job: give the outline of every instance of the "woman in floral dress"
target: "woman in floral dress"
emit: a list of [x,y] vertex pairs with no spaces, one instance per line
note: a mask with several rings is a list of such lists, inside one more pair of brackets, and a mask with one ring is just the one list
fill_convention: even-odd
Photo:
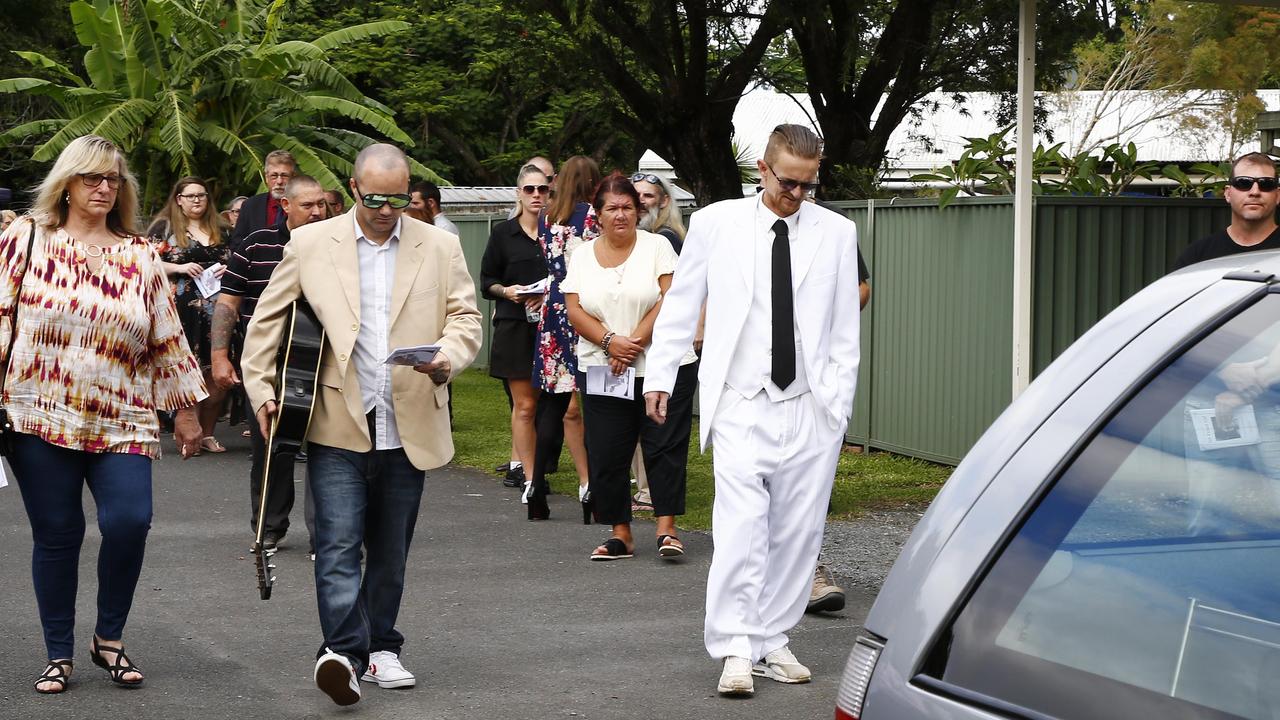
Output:
[[221,412],[226,392],[211,380],[210,337],[212,310],[218,294],[203,297],[194,280],[215,263],[223,266],[213,273],[220,278],[230,253],[226,238],[227,227],[215,208],[204,181],[194,177],[183,177],[175,184],[166,205],[156,217],[147,231],[162,259],[165,272],[169,277],[180,320],[190,348],[202,367],[209,396],[199,404],[199,415],[204,434],[200,446],[203,451],[218,453],[226,450],[213,435],[215,424]]
[[597,164],[588,157],[574,156],[565,162],[556,178],[556,192],[539,230],[539,239],[552,281],[541,311],[534,357],[533,382],[540,391],[535,421],[536,441],[529,509],[530,519],[545,519],[548,515],[545,500],[548,488],[545,476],[545,463],[556,451],[562,427],[564,440],[570,450],[579,479],[579,499],[583,506],[584,523],[590,523],[590,500],[582,418],[575,393],[576,353],[577,336],[569,322],[561,285],[566,275],[569,258],[580,245],[599,235],[594,212],[589,202],[602,177]]

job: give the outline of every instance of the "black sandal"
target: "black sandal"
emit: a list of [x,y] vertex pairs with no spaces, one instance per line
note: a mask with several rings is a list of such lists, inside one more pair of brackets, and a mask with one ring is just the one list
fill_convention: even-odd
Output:
[[[56,694],[64,692],[67,688],[70,675],[73,668],[73,661],[69,659],[61,659],[57,660],[49,660],[43,673],[38,677],[33,686],[38,694]],[[40,686],[45,683],[55,683],[57,687],[42,690]]]
[[[684,555],[684,549],[683,544],[677,536],[668,534],[662,534],[657,536],[658,554],[661,558],[667,559],[671,559]],[[672,544],[666,544],[669,539]]]
[[632,551],[627,548],[625,542],[616,537],[611,537],[600,546],[596,548],[597,551],[603,548],[604,552],[602,553],[594,551],[590,556],[590,560],[595,561],[608,561],[633,557]]
[[[129,673],[142,674],[140,670],[131,662],[125,654],[122,647],[101,646],[95,634],[90,649],[93,663],[107,671],[112,682],[125,687],[139,687],[145,679],[141,677],[135,680],[127,680],[123,677]],[[116,655],[114,663],[108,663],[103,656],[103,652],[114,652]]]

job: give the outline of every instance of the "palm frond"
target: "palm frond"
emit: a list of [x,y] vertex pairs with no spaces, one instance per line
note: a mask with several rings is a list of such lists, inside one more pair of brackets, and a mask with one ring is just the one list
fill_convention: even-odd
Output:
[[55,132],[67,123],[66,119],[55,118],[31,121],[12,128],[0,135],[0,146],[12,144],[30,137]]
[[409,30],[413,26],[403,21],[388,20],[367,23],[339,29],[326,34],[312,41],[312,45],[326,52],[351,44],[366,40]]
[[14,53],[36,67],[53,71],[66,79],[79,86],[84,86],[84,81],[63,64],[57,62],[38,52],[15,50]]
[[146,123],[158,109],[156,102],[138,98],[134,98],[109,108],[107,113],[95,123],[90,132],[108,139],[124,147],[128,147],[134,144],[132,140],[143,133]]
[[68,121],[48,140],[35,149],[31,159],[41,162],[52,161],[71,141],[90,132],[91,128],[104,116],[111,111],[111,107],[98,107]]
[[362,122],[388,137],[407,146],[413,146],[413,140],[395,124],[390,117],[361,105],[342,98],[320,95],[308,95],[307,99],[310,107],[320,111],[331,112],[335,114]]
[[275,134],[271,139],[274,146],[288,150],[298,162],[299,169],[304,173],[316,179],[326,188],[341,188],[342,182],[313,150],[310,146],[292,136],[281,134]]

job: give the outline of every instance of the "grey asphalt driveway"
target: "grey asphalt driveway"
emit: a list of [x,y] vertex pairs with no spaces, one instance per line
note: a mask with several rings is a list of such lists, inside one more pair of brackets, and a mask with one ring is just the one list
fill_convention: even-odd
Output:
[[148,677],[145,688],[130,691],[109,685],[106,673],[90,664],[86,647],[92,631],[97,537],[91,498],[85,494],[89,528],[82,560],[75,678],[64,696],[38,696],[29,685],[42,667],[44,652],[30,580],[30,534],[16,486],[0,490],[0,718],[111,718],[129,720],[188,718],[284,719],[360,716],[375,718],[830,718],[840,672],[875,590],[855,589],[843,614],[806,618],[792,635],[792,647],[817,678],[810,685],[786,686],[759,678],[753,699],[729,701],[715,695],[719,666],[705,655],[701,641],[703,597],[711,549],[710,536],[685,532],[686,560],[678,565],[657,560],[651,523],[636,524],[637,558],[609,563],[589,563],[586,555],[609,533],[603,526],[583,526],[577,504],[567,497],[552,497],[550,522],[528,523],[516,494],[490,475],[452,467],[429,473],[399,626],[408,638],[402,660],[419,677],[416,690],[383,690],[365,683],[363,701],[349,709],[337,708],[311,684],[312,659],[320,639],[300,499],[291,532],[277,558],[278,578],[271,601],[259,601],[248,546],[247,442],[225,427],[220,434],[231,452],[181,461],[171,456],[155,464],[155,518],[125,645]]

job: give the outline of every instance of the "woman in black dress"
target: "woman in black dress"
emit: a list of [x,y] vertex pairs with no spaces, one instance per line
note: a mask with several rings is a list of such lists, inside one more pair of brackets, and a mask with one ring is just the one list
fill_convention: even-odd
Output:
[[229,255],[229,248],[226,242],[227,226],[215,208],[204,180],[194,177],[183,177],[175,184],[165,206],[156,216],[147,232],[156,245],[171,283],[173,295],[188,344],[203,369],[209,396],[199,404],[199,415],[204,437],[201,442],[201,450],[218,453],[227,451],[213,435],[216,422],[221,412],[226,393],[211,379],[210,338],[212,311],[217,298],[216,292],[206,297],[201,291],[196,281],[207,269],[216,265],[213,276],[220,279]]
[[[539,216],[549,195],[549,180],[541,169],[528,164],[519,171],[516,183],[518,215],[493,227],[481,263],[481,285],[484,296],[495,301],[489,370],[490,376],[506,380],[513,402],[511,421],[512,444],[519,462],[526,470],[524,502],[528,501],[528,484],[534,461],[534,418],[538,393],[532,385],[533,358],[539,312],[543,298],[541,294],[520,295],[519,288],[547,278],[547,266],[537,240]],[[530,507],[530,518],[540,514]]]

